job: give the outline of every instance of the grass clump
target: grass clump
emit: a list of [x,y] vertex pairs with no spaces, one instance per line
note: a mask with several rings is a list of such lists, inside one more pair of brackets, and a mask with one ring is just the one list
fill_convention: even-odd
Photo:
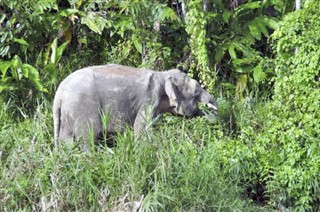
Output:
[[222,169],[218,155],[219,145],[224,142],[223,133],[217,125],[208,124],[205,119],[201,118],[186,120],[170,116],[166,117],[142,136],[139,141],[134,141],[133,132],[129,130],[115,138],[117,145],[112,148],[101,146],[94,149],[90,154],[83,152],[78,144],[68,145],[62,144],[58,150],[53,147],[51,107],[46,104],[39,105],[33,117],[17,122],[12,120],[5,111],[5,106],[1,112],[1,125],[2,129],[0,135],[1,144],[0,177],[0,207],[2,211],[19,210],[93,210],[130,211],[138,209],[145,211],[169,211],[193,210],[212,211],[255,210],[256,206],[251,205],[250,201],[243,198],[244,188],[239,187],[238,178],[227,174]]

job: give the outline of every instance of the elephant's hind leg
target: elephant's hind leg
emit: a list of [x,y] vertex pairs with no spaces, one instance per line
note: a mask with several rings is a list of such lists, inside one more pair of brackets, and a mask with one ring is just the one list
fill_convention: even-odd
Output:
[[93,146],[101,133],[102,133],[102,129],[100,117],[99,113],[95,113],[93,116],[91,112],[90,116],[86,116],[84,117],[89,117],[91,118],[83,119],[78,119],[74,125],[74,133],[75,137],[80,139],[82,148],[86,151],[90,151],[90,149],[94,147]]

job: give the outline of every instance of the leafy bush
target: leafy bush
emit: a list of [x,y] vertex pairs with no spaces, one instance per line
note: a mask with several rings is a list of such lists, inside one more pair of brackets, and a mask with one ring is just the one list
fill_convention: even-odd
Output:
[[[274,178],[278,180],[279,190],[274,192],[280,192],[285,194],[284,198],[280,199],[282,204],[288,203],[301,208],[308,209],[319,210],[319,173],[319,167],[320,159],[319,154],[320,150],[319,145],[320,115],[319,109],[320,97],[320,84],[316,79],[319,74],[320,44],[320,27],[319,12],[320,6],[318,1],[311,0],[305,3],[304,9],[287,15],[278,30],[274,33],[273,37],[276,42],[275,46],[277,51],[276,64],[276,70],[277,76],[275,86],[275,94],[272,121],[273,119],[273,129],[278,135],[275,140],[281,149],[280,154],[282,158],[281,166],[274,171]],[[273,184],[273,189],[277,186]]]
[[[217,0],[219,1],[207,1],[207,11],[203,12],[199,12],[202,6],[200,1],[191,1],[189,10],[191,18],[186,28],[190,35],[190,46],[193,48],[197,63],[193,65],[192,70],[197,69],[196,73],[204,84],[212,88],[215,80],[224,82],[223,87],[231,87],[232,93],[242,100],[245,96],[249,96],[251,91],[265,81],[269,81],[273,73],[272,63],[270,59],[273,55],[268,46],[268,39],[269,35],[277,26],[278,19],[281,15],[281,10],[284,6],[281,1],[244,1],[232,9],[226,6],[226,1]],[[266,13],[271,7],[272,13]]]
[[[5,62],[16,56],[20,58],[23,64],[29,64],[38,71],[43,85],[50,93],[56,82],[65,74],[61,66],[64,62],[71,64],[73,70],[84,66],[107,63],[120,63],[133,66],[143,66],[159,70],[171,68],[182,64],[187,69],[191,69],[191,74],[200,79],[211,91],[217,79],[216,74],[222,68],[226,70],[220,77],[228,77],[227,82],[235,87],[239,95],[244,95],[248,83],[258,84],[269,77],[270,64],[261,61],[268,61],[269,51],[260,51],[261,48],[267,48],[266,39],[275,26],[276,18],[268,16],[265,11],[270,7],[276,8],[273,15],[278,16],[285,6],[279,1],[257,1],[245,3],[231,10],[221,1],[203,3],[202,1],[190,1],[185,6],[183,2],[157,1],[153,2],[145,1],[110,1],[106,2],[96,1],[36,1],[26,1],[22,2],[2,0],[0,23],[2,30],[0,34],[0,54]],[[49,64],[54,54],[52,47],[56,41],[56,48],[68,43],[63,57],[52,65]],[[64,60],[74,56],[78,57],[76,61]],[[51,82],[47,85],[43,82]]]
[[319,73],[320,45],[320,39],[319,35],[320,29],[319,13],[320,9],[318,1],[307,1],[303,10],[288,14],[281,23],[273,35],[274,47],[276,52],[275,65],[275,86],[273,100],[263,105],[256,104],[253,108],[244,107],[235,117],[238,131],[235,138],[222,145],[224,150],[220,156],[226,171],[238,173],[243,182],[249,183],[248,194],[255,198],[259,197],[262,202],[279,209],[288,208],[296,210],[319,210],[319,177],[320,149],[319,142],[320,120],[319,106],[320,100],[320,85],[317,79]]

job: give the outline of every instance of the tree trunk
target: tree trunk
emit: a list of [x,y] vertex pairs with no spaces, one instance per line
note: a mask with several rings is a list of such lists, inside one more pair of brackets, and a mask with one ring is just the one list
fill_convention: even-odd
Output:
[[204,12],[208,12],[209,8],[209,0],[204,0],[203,3],[203,8]]
[[185,1],[183,0],[181,0],[181,6],[182,14],[184,22],[186,21],[186,8]]
[[301,0],[296,0],[296,5],[295,3],[296,9],[296,10],[300,10],[301,8]]

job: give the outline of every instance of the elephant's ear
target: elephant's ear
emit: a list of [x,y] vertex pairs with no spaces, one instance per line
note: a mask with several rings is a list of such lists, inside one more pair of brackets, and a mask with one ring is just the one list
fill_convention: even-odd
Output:
[[176,85],[172,82],[172,80],[173,82],[172,77],[170,77],[166,79],[165,84],[165,91],[169,99],[169,103],[171,107],[177,107],[177,96]]

